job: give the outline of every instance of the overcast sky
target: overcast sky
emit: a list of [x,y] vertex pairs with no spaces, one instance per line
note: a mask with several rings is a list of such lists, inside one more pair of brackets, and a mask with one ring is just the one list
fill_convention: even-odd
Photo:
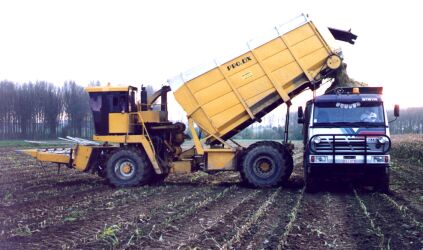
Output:
[[[257,35],[302,13],[308,13],[313,21],[323,25],[344,29],[350,29],[359,36],[355,45],[341,43],[350,76],[373,86],[383,85],[388,108],[398,102],[403,107],[423,106],[421,73],[423,53],[422,45],[423,37],[420,1],[297,1],[222,1],[218,0],[138,1],[74,1],[37,1],[1,0],[0,5],[0,80],[6,79],[18,82],[44,80],[59,84],[71,79],[84,86],[93,81],[126,85],[150,84],[158,87],[177,74],[232,51]],[[301,105],[310,95],[305,96],[293,100],[294,104]]]

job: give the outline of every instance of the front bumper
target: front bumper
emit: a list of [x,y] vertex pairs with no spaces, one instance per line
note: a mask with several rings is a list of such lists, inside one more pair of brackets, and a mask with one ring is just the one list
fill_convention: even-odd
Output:
[[336,155],[328,154],[330,155],[320,154],[312,154],[308,156],[308,163],[318,165],[336,164],[349,165],[365,164],[374,165],[385,165],[390,163],[390,155],[350,155],[352,154],[344,155]]
[[309,175],[315,177],[319,179],[344,180],[352,180],[350,179],[359,180],[368,180],[370,184],[376,179],[385,174],[389,174],[389,164],[342,164],[306,164],[305,167]]

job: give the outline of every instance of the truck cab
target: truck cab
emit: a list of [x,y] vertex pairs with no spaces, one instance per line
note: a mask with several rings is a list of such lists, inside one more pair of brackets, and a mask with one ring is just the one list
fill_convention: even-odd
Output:
[[[367,185],[373,186],[379,190],[385,192],[389,191],[389,176],[390,156],[389,151],[391,147],[389,128],[389,123],[382,97],[383,87],[363,87],[359,88],[338,88],[308,101],[304,113],[301,106],[298,111],[298,122],[303,124],[304,148],[304,157],[303,162],[306,191],[316,190],[320,180],[334,178],[340,179],[357,180]],[[395,104],[394,114],[399,117],[399,106]]]

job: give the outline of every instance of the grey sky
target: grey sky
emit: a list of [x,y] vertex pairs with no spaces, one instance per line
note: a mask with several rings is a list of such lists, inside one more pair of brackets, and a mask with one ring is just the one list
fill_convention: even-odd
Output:
[[[388,107],[398,103],[404,107],[422,106],[421,95],[423,89],[419,76],[423,51],[420,45],[423,39],[420,16],[422,11],[420,1],[216,1],[181,0],[177,1],[38,1],[4,1],[0,1],[0,78],[19,82],[45,80],[60,84],[67,80],[73,80],[82,85],[98,80],[104,84],[148,84],[159,86],[178,73],[233,50],[261,32],[302,13],[308,13],[312,19],[319,24],[345,29],[351,28],[359,37],[355,46],[341,43],[350,75],[357,80],[366,82],[373,86],[381,85],[385,87],[385,97]],[[293,101],[300,106],[307,96]]]

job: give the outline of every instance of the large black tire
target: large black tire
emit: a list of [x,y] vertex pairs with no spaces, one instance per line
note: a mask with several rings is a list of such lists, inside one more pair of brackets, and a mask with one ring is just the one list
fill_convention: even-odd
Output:
[[135,150],[125,149],[120,149],[113,152],[108,159],[106,165],[106,178],[111,185],[118,187],[128,187],[146,184],[150,182],[153,175],[154,171],[150,163],[146,158],[145,154],[141,152]]
[[389,189],[390,181],[390,177],[389,168],[388,171],[382,171],[384,172],[380,174],[375,179],[377,183],[374,186],[377,192],[378,191],[386,194],[390,192],[390,187]]
[[304,176],[305,192],[310,193],[316,192],[318,188],[317,182],[316,178],[315,178],[307,171],[307,167],[304,167]]
[[288,180],[292,172],[293,166],[293,162],[292,157],[282,144],[271,141],[263,141],[251,145],[242,156],[240,172],[241,170],[241,178],[247,185],[255,187],[272,187],[277,186]]

